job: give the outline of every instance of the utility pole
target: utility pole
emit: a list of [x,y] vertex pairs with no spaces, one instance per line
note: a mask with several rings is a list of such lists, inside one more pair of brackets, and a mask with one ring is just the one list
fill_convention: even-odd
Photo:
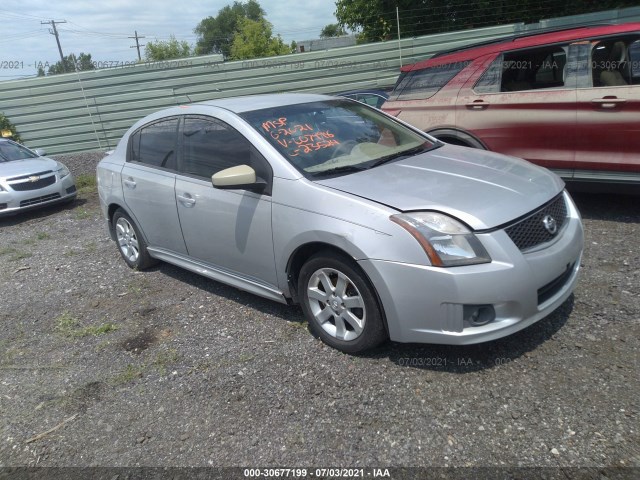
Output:
[[401,36],[400,27],[399,14],[399,10],[397,5],[396,8],[397,25],[398,35],[398,41],[399,57],[400,67],[402,67],[402,57]]
[[133,37],[127,37],[130,38],[135,39],[136,43],[136,46],[130,46],[130,48],[137,48],[137,50],[139,61],[141,61],[141,58],[140,47],[145,45],[140,45],[138,40],[146,37],[143,36],[139,37],[137,33],[137,31],[135,31],[135,36]]
[[50,22],[41,22],[41,24],[50,24],[52,27],[52,31],[50,31],[50,34],[54,35],[56,39],[57,44],[61,60],[62,69],[66,72],[64,58],[59,39],[59,36],[56,28],[56,24],[59,23],[68,23],[65,21],[59,21],[57,22],[53,20],[48,21]]

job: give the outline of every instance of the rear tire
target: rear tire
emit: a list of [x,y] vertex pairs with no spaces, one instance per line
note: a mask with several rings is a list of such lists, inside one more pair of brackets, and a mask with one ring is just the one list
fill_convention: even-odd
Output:
[[124,260],[129,267],[140,270],[148,268],[157,263],[157,260],[151,258],[148,252],[146,243],[143,238],[136,224],[121,208],[114,213],[112,222],[115,233],[118,248]]
[[354,261],[344,256],[329,252],[320,252],[309,259],[301,268],[298,280],[298,295],[305,315],[309,322],[310,330],[329,346],[346,353],[358,353],[376,347],[388,338],[384,325],[381,310],[376,297],[374,289],[362,271]]

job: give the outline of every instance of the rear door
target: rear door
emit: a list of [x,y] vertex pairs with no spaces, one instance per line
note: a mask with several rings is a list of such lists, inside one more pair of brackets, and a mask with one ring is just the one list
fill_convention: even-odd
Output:
[[633,174],[635,181],[640,181],[640,35],[615,38],[596,39],[579,45],[584,59],[580,73],[578,96],[578,124],[576,162],[576,177],[586,179],[623,180]]
[[474,135],[490,150],[527,159],[533,163],[558,170],[565,177],[571,176],[573,168],[576,124],[576,100],[575,77],[568,66],[568,46],[557,45],[504,53],[484,58],[488,68],[479,71],[471,77],[459,92],[456,108],[456,127]]
[[130,212],[141,229],[150,246],[185,254],[186,248],[181,231],[177,211],[174,190],[175,186],[177,162],[177,138],[179,122],[179,117],[171,117],[143,126],[131,136],[128,147],[127,160],[121,175],[125,202]]

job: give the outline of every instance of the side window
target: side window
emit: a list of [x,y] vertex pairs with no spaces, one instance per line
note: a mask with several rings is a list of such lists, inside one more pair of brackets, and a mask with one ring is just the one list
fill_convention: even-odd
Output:
[[567,61],[567,56],[565,50],[558,50],[549,53],[542,62],[535,74],[535,82],[536,88],[551,88],[564,86],[565,82],[565,68]]
[[640,84],[640,40],[637,40],[629,46],[629,56],[630,68],[632,81],[633,85]]
[[503,62],[503,56],[499,55],[489,66],[480,78],[474,87],[474,90],[478,93],[496,93],[501,91],[502,68]]
[[167,120],[163,120],[141,128],[130,137],[128,161],[133,161],[143,163],[150,166],[172,169],[176,169],[176,146],[178,118],[172,118]]
[[375,94],[358,94],[358,100],[370,106],[378,108],[383,104],[385,100],[382,96]]
[[246,138],[231,126],[217,119],[200,117],[185,117],[183,132],[183,151],[181,172],[187,174],[205,178],[209,180],[214,173],[232,167],[245,164],[254,168],[258,177],[269,181],[272,175],[270,167],[266,161]]
[[640,40],[632,38],[619,38],[615,39],[604,39],[600,41],[594,41],[591,53],[591,74],[594,87],[601,87],[622,86],[640,83]]
[[456,63],[441,65],[402,73],[398,79],[393,91],[390,96],[390,100],[401,100],[424,99],[432,97],[434,95],[470,63],[468,62],[456,62]]
[[504,92],[565,87],[567,55],[565,48],[558,46],[539,49],[506,53],[503,58],[501,84],[500,91]]

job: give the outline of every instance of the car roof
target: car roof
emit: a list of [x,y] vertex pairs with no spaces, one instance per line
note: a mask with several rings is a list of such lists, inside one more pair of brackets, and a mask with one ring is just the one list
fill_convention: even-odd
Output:
[[340,96],[358,94],[372,94],[384,96],[388,96],[390,92],[380,89],[364,89],[360,90],[352,90],[340,92],[335,94],[336,95]]
[[237,113],[241,113],[254,110],[258,110],[278,107],[295,104],[323,101],[334,97],[316,94],[286,93],[280,94],[254,95],[229,98],[200,102],[192,105],[198,105],[218,107]]
[[640,22],[615,25],[584,26],[575,28],[562,29],[544,33],[527,33],[500,38],[490,42],[466,46],[454,51],[437,54],[431,58],[400,68],[403,72],[459,62],[467,62],[488,54],[497,53],[508,50],[521,49],[569,41],[584,39],[596,36],[604,36],[622,33],[640,32]]

